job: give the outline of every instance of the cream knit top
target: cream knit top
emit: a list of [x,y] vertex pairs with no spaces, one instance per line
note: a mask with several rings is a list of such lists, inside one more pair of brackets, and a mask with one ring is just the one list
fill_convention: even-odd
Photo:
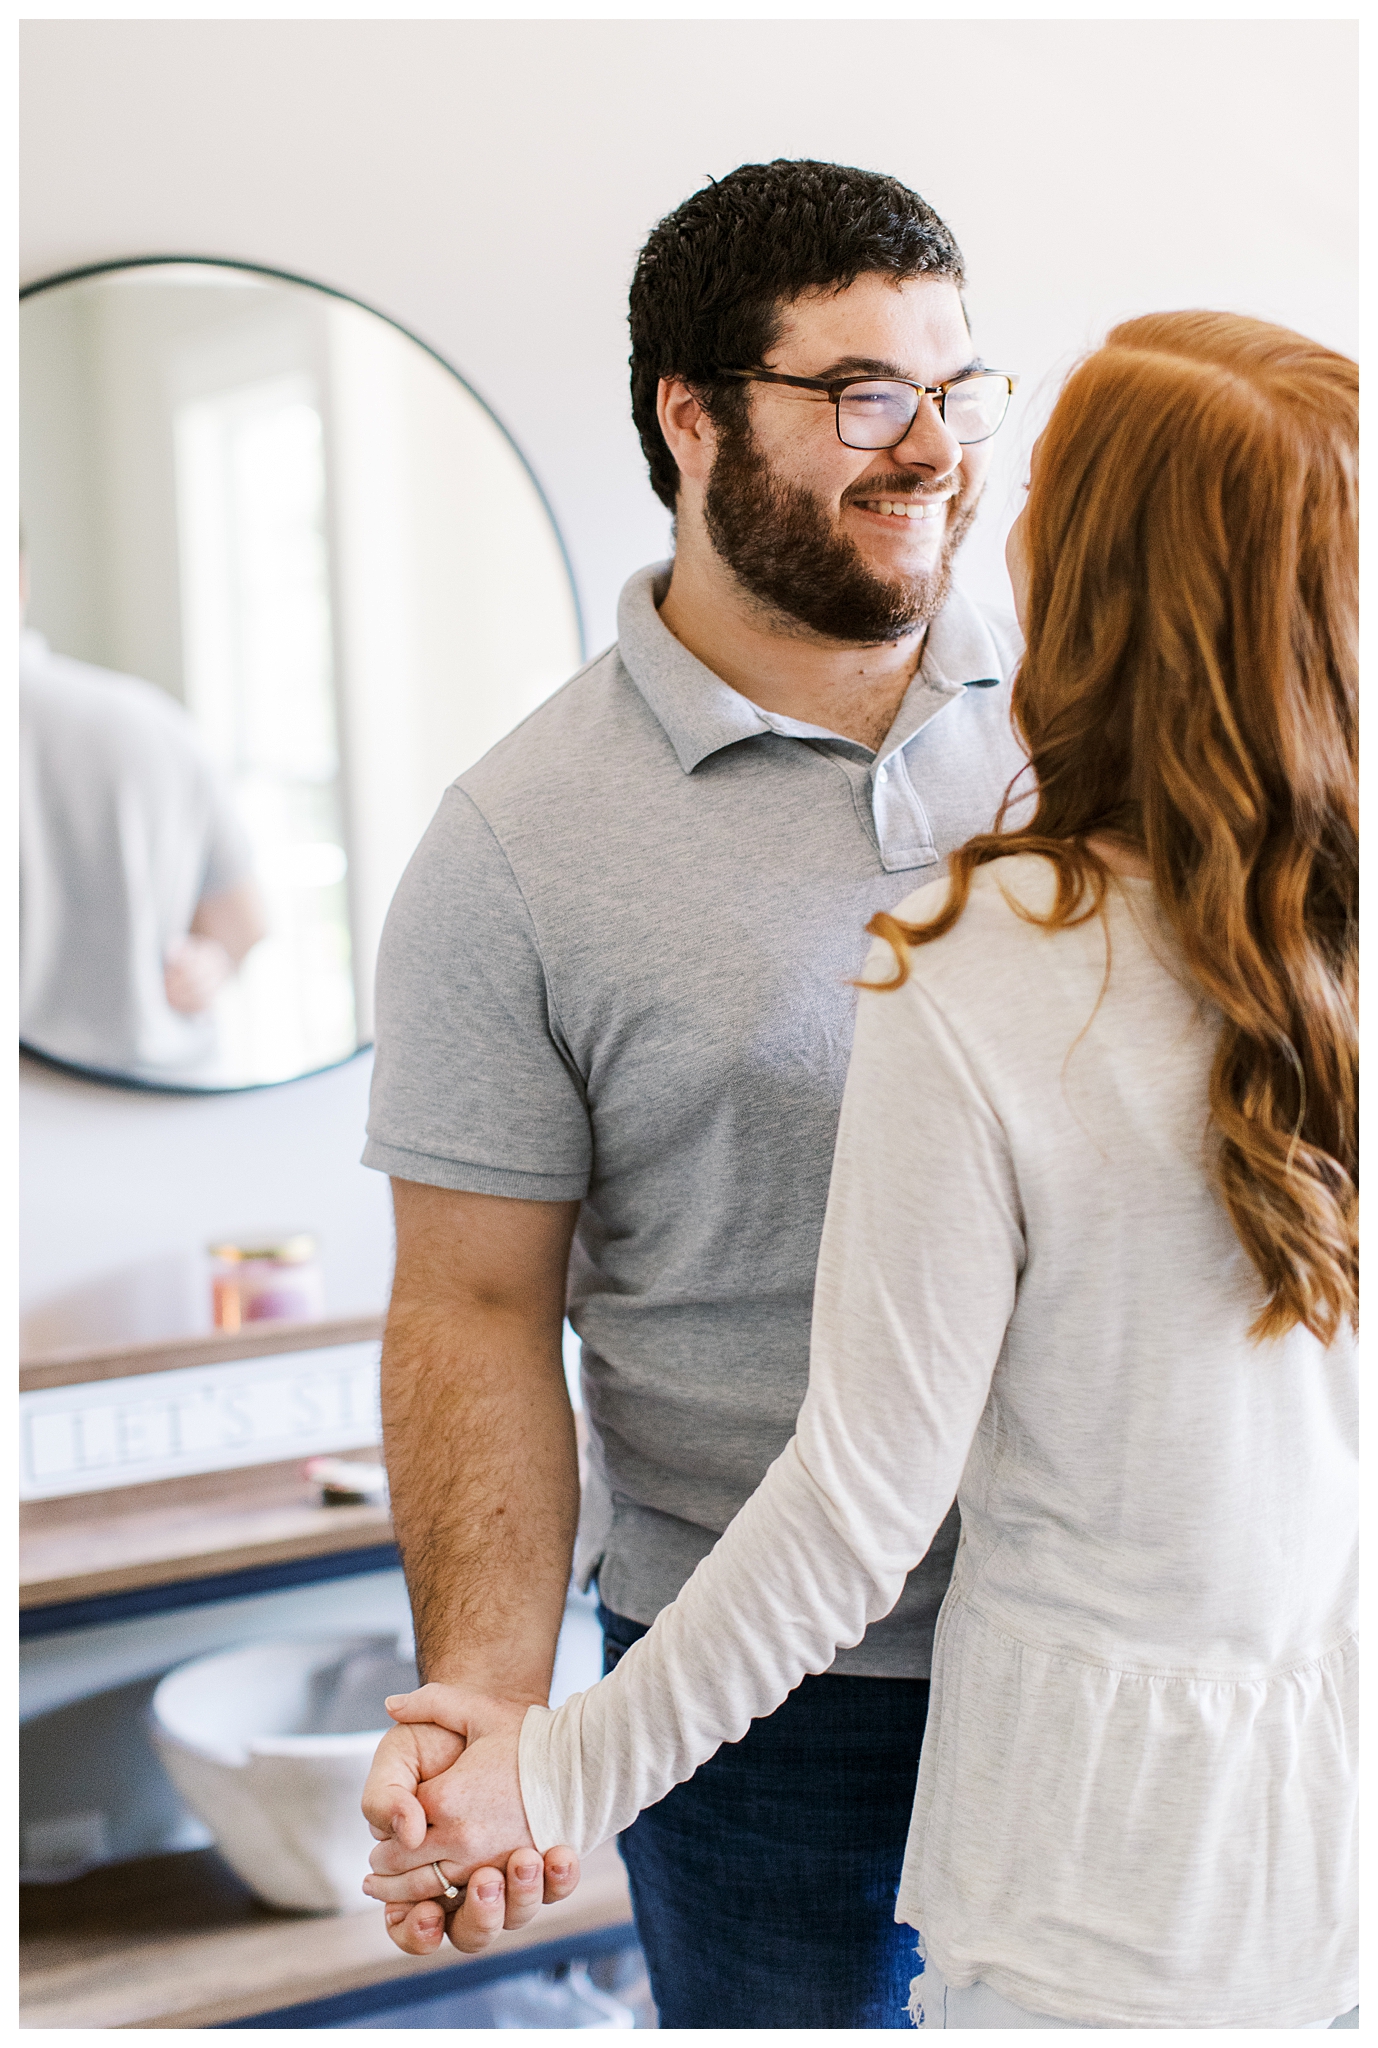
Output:
[[[903,991],[861,996],[817,1277],[809,1386],[791,1442],[678,1597],[608,1678],[558,1709],[531,1708],[521,1734],[521,1787],[536,1844],[590,1848],[630,1822],[887,1612],[957,1494],[963,1535],[935,1646],[931,1708],[897,1910],[952,1987],[983,1981],[1012,2002],[1066,2021],[1117,2027],[1289,2026],[1356,2003],[1355,1716],[1356,1359],[1348,1338],[1325,1349],[1303,1331],[1259,1346],[1247,1338],[1262,1292],[1212,1183],[1206,1091],[1218,1019],[1188,983],[1147,881],[1112,885],[1105,919],[1049,934],[1015,912],[1052,901],[1050,865],[1023,855],[978,870],[968,908],[950,935],[918,951]],[[930,917],[946,897],[941,881],[907,899],[903,915]],[[878,944],[867,974],[886,979],[894,957]]]

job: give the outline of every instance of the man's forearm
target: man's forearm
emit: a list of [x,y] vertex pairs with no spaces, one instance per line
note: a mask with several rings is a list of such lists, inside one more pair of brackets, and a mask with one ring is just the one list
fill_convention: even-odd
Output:
[[563,1373],[558,1320],[476,1302],[410,1302],[395,1295],[383,1348],[382,1409],[394,1522],[412,1602],[422,1679],[464,1684],[495,1695],[544,1702],[547,1698],[571,1563],[579,1496],[574,1424]]

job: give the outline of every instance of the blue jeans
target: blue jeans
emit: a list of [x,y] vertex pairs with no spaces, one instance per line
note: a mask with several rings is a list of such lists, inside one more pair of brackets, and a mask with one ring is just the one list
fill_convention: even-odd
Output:
[[[755,1720],[741,1742],[725,1745],[685,1783],[643,1813],[619,1839],[661,2028],[910,2028],[906,2007],[917,1966],[915,1932],[893,1918],[928,1703],[928,1681],[824,1675],[807,1677],[771,1716]],[[600,1606],[607,1671],[647,1628]]]

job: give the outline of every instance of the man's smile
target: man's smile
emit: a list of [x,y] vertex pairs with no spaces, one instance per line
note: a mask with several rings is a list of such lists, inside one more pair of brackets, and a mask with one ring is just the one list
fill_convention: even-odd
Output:
[[898,497],[894,493],[850,500],[850,508],[887,522],[905,521],[916,524],[932,524],[944,520],[953,492],[936,496],[918,496]]

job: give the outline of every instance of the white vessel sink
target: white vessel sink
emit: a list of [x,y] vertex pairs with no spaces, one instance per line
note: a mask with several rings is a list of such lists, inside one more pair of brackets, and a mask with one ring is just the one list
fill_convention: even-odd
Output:
[[154,1693],[150,1709],[153,1746],[184,1800],[209,1827],[223,1856],[259,1897],[278,1908],[315,1912],[349,1912],[372,1904],[360,1891],[374,1843],[359,1804],[377,1741],[390,1724],[382,1703],[387,1695],[414,1689],[418,1681],[410,1650],[391,1635],[258,1642],[195,1659],[168,1673]]

